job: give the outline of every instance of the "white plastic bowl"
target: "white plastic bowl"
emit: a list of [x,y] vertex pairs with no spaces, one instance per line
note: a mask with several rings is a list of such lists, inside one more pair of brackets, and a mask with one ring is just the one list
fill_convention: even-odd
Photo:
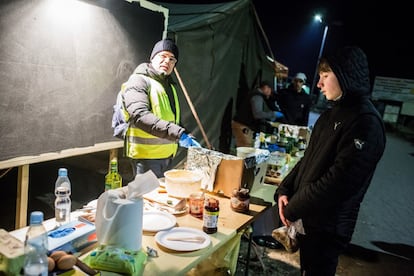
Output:
[[237,156],[240,157],[245,158],[250,157],[255,155],[256,151],[257,150],[253,147],[237,147],[236,150]]
[[165,187],[167,192],[169,196],[180,198],[187,198],[193,193],[200,191],[201,187],[202,174],[194,171],[183,169],[175,169],[164,172],[165,180]]

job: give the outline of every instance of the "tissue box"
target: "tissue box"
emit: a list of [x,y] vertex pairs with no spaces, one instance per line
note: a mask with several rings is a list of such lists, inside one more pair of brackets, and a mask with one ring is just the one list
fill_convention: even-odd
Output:
[[96,232],[94,224],[84,222],[75,220],[68,223],[48,232],[48,241],[49,251],[61,250],[74,253],[80,251],[84,248],[97,242]]

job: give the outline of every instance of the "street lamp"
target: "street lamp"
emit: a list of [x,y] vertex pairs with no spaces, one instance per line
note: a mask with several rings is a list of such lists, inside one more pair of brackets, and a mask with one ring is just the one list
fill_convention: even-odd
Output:
[[[313,95],[314,89],[314,88],[316,85],[316,80],[318,73],[318,67],[320,59],[322,55],[323,50],[325,45],[325,42],[328,30],[328,24],[325,24],[324,31],[321,44],[319,53],[317,61],[312,85],[310,95]],[[323,22],[321,15],[317,15],[319,14],[315,15],[314,20],[317,21],[322,24]]]

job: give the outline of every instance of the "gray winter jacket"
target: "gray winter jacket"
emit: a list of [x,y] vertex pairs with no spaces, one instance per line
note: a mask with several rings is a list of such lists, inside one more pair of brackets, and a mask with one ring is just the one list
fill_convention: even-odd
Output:
[[351,47],[346,47],[332,56],[326,57],[339,82],[343,92],[342,98],[334,103],[332,107],[320,115],[313,129],[309,145],[300,161],[284,179],[275,194],[276,202],[279,195],[287,195],[290,201],[284,210],[284,215],[290,221],[302,219],[306,233],[317,232],[329,233],[342,237],[350,242],[354,230],[361,203],[370,183],[377,165],[384,151],[386,140],[384,127],[381,117],[370,100],[370,92],[369,71],[366,56],[359,48]]
[[186,130],[181,126],[167,121],[161,120],[151,112],[151,105],[149,101],[148,92],[150,91],[149,82],[141,75],[144,75],[154,79],[161,83],[169,96],[172,109],[175,110],[174,102],[172,94],[171,86],[173,83],[171,76],[165,76],[157,74],[156,72],[149,63],[141,63],[135,70],[127,82],[124,94],[123,95],[126,108],[131,117],[131,123],[135,124],[137,127],[155,136],[173,141],[177,141],[181,135]]

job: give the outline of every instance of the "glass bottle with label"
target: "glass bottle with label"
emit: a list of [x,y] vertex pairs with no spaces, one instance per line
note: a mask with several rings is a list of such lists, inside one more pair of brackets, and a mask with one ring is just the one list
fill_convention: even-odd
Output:
[[299,150],[305,150],[306,148],[306,139],[301,136],[299,136],[298,139],[297,146]]
[[106,191],[110,189],[116,189],[122,187],[122,178],[118,171],[118,165],[117,158],[116,160],[115,158],[110,161],[110,170],[106,176],[105,177],[105,191]]
[[285,128],[283,125],[281,129],[279,132],[279,142],[282,144],[286,144],[288,142],[287,139]]
[[214,198],[205,198],[205,203],[203,215],[203,231],[208,234],[212,234],[217,232],[217,228],[219,212],[219,200]]
[[259,148],[261,149],[265,149],[267,148],[266,141],[265,133],[261,132],[260,133],[259,139],[260,143]]

